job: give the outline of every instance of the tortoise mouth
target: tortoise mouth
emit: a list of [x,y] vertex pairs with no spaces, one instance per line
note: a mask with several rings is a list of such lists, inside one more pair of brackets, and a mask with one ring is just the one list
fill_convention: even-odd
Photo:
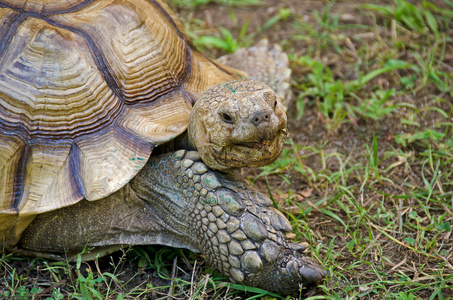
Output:
[[258,141],[248,142],[242,142],[234,144],[235,145],[244,147],[249,148],[255,149],[260,149],[264,147],[265,146],[270,146],[273,142],[274,138],[270,139],[265,139],[263,138]]
[[228,168],[235,169],[245,167],[260,167],[271,163],[277,159],[282,151],[283,145],[287,135],[286,129],[281,129],[270,138],[262,138],[252,141],[243,141],[222,146],[223,147],[210,147],[212,157],[220,164]]
[[273,133],[262,136],[258,138],[245,141],[233,142],[232,145],[254,149],[261,149],[264,147],[272,147],[277,140],[282,136],[286,137],[287,133],[286,128],[282,128],[280,127]]

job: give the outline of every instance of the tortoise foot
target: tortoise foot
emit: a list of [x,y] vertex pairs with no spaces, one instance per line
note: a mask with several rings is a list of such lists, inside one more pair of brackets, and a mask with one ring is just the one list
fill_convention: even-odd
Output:
[[[309,257],[305,255],[307,248],[303,245],[294,243],[286,238],[286,234],[292,230],[290,223],[280,212],[271,206],[271,200],[265,196],[246,187],[234,192],[225,188],[216,191],[217,205],[210,205],[212,210],[217,212],[224,210],[223,214],[219,216],[223,222],[215,221],[215,225],[222,224],[216,228],[209,218],[209,212],[206,219],[202,218],[202,228],[198,233],[208,235],[205,253],[214,252],[213,256],[208,256],[208,260],[229,276],[231,281],[261,288],[281,294],[298,294],[301,287],[307,287],[326,276],[329,272],[323,270],[321,266],[316,263]],[[209,221],[206,231],[203,225]],[[234,182],[229,182],[230,187]]]

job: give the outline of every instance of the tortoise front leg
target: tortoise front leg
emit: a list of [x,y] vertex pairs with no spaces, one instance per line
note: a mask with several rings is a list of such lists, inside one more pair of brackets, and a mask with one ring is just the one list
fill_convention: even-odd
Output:
[[160,215],[169,226],[180,232],[179,238],[183,238],[187,244],[204,254],[209,262],[221,271],[229,276],[232,281],[258,287],[283,294],[298,294],[300,285],[307,285],[324,277],[327,273],[309,257],[304,256],[305,247],[287,240],[285,234],[292,230],[290,223],[279,211],[272,207],[272,203],[269,198],[240,182],[220,173],[209,170],[199,157],[198,152],[181,150],[171,154],[150,158],[149,165],[131,183],[132,189]]

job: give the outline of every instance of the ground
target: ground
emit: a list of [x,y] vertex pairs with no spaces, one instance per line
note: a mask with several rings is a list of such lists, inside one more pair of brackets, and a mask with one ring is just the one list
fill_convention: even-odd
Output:
[[[238,175],[254,184],[254,188],[271,195],[276,205],[291,220],[297,240],[309,244],[309,255],[332,272],[320,285],[303,296],[309,299],[453,299],[453,141],[452,137],[453,85],[453,3],[449,0],[423,1],[390,0],[386,1],[270,0],[221,1],[195,0],[173,0],[169,4],[177,11],[188,34],[198,47],[213,58],[255,43],[265,37],[272,43],[278,43],[288,53],[293,74],[293,99],[288,108],[290,134],[281,158],[266,168],[240,171]],[[0,298],[34,299],[136,299],[172,298],[183,299],[241,299],[252,298],[271,299],[279,297],[259,290],[231,284],[203,262],[203,258],[188,251],[154,247],[133,247],[91,263],[54,262],[5,254],[0,258]]]

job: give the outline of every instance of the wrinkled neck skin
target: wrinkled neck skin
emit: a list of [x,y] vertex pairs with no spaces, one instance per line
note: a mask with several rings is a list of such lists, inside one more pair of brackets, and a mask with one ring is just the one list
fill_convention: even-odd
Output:
[[236,80],[216,85],[204,92],[194,105],[190,118],[188,130],[188,145],[190,149],[196,149],[200,154],[203,161],[212,169],[224,172],[229,172],[244,167],[258,167],[270,164],[278,158],[287,135],[287,125],[286,114],[280,98],[265,84],[257,81],[244,79],[246,80]]
[[186,150],[197,150],[195,145],[191,144],[190,145],[188,131],[186,130],[178,136],[165,143],[154,148],[152,152],[152,156],[157,156],[162,155],[167,153],[185,149]]

